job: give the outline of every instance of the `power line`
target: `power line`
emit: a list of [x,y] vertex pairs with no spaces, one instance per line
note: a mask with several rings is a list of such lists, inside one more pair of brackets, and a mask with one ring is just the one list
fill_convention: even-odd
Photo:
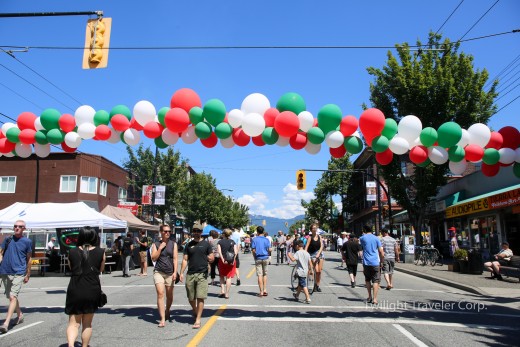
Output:
[[38,108],[40,109],[44,109],[44,108],[28,99],[24,96],[15,91],[11,88],[4,84],[0,82],[0,86],[1,85],[5,88],[9,90],[13,93],[20,97],[21,98],[32,104]]
[[520,83],[518,84],[511,89],[505,93],[503,94],[494,101],[496,101],[500,100],[502,98],[520,86]]
[[440,31],[453,15],[462,4],[465,0],[461,0],[461,1],[448,17],[444,22],[439,28],[436,32],[435,35],[437,35],[439,31]]
[[482,16],[478,19],[458,41],[458,42],[462,42],[463,38],[481,21],[490,11],[500,0],[497,0]]
[[505,108],[511,104],[515,101],[520,98],[520,95],[518,95],[518,96],[511,100],[510,102],[503,106],[492,115],[494,115],[498,113]]
[[488,83],[493,83],[491,82],[497,79],[506,71],[518,60],[520,59],[520,54],[515,58],[504,68],[494,77],[487,82],[484,86],[484,88],[490,84]]
[[[514,83],[520,79],[520,77],[517,77],[515,80],[503,88],[499,91],[497,92],[500,93],[506,90]],[[516,74],[511,77],[508,81],[512,78],[520,72],[517,72]]]

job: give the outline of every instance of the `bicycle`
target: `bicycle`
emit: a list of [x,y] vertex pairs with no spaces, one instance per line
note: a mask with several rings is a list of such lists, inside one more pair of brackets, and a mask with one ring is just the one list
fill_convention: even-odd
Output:
[[[309,273],[307,273],[307,285],[310,296],[314,292],[316,276],[316,272],[313,269],[312,275],[309,275]],[[299,284],[299,279],[297,273],[297,265],[294,265],[292,270],[291,273],[291,287],[293,292],[295,291]]]
[[414,263],[415,265],[419,265],[420,262],[422,266],[426,265],[428,261],[428,257],[426,252],[423,247],[417,247],[415,248],[414,257]]
[[443,265],[443,257],[440,253],[436,248],[432,247],[427,249],[428,257],[428,261],[430,265],[434,267],[435,266],[438,264]]

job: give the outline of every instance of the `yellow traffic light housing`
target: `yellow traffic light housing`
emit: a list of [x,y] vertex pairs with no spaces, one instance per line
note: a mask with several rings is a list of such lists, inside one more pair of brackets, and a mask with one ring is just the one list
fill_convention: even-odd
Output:
[[306,172],[303,170],[298,170],[296,173],[296,182],[297,190],[305,190],[306,188]]
[[103,68],[107,68],[111,28],[112,19],[110,18],[99,17],[99,18],[88,20],[86,29],[85,46],[83,60],[83,69],[90,69]]

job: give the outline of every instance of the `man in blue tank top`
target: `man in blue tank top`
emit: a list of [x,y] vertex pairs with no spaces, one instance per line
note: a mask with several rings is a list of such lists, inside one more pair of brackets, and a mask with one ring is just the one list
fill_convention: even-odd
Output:
[[[376,305],[378,304],[377,297],[381,275],[381,264],[384,257],[384,253],[381,242],[372,232],[372,228],[369,226],[364,226],[364,230],[365,234],[360,238],[360,243],[363,253],[363,271],[365,278],[365,282],[368,293],[367,303],[372,303]],[[373,287],[373,293],[371,292]]]

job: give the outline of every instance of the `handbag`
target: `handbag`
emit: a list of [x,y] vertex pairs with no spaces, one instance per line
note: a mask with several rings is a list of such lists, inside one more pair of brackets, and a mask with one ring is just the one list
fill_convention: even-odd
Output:
[[234,262],[235,256],[234,252],[230,251],[226,251],[224,255],[224,258],[229,264],[233,264]]
[[103,307],[107,302],[107,296],[102,290],[98,300],[98,307]]

